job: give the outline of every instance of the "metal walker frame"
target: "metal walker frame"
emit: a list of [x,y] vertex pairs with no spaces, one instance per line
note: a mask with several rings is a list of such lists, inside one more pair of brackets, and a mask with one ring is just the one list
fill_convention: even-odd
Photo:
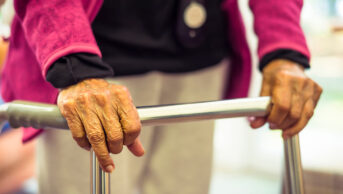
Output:
[[[251,116],[264,116],[268,113],[270,105],[270,97],[259,97],[257,98],[251,98],[194,103],[189,104],[169,105],[142,107],[137,108],[141,121],[143,125],[155,125],[198,120],[227,118]],[[46,104],[21,101],[13,101],[13,102],[0,105],[0,122],[8,121],[12,127],[29,127],[49,129],[68,129],[68,125],[62,116],[57,106]],[[285,167],[285,180],[287,192],[291,194],[304,194],[304,189],[302,169],[299,141],[298,134],[284,141]],[[90,153],[91,167],[91,194],[110,194],[110,174],[103,172],[92,149]]]

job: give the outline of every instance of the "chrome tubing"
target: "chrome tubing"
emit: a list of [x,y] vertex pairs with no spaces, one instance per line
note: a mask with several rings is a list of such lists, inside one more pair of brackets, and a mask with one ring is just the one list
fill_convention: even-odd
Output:
[[[144,107],[137,107],[140,119],[143,125],[156,125],[177,122],[181,122],[198,120],[228,118],[248,116],[263,116],[267,114],[270,108],[270,97],[259,97],[257,98],[250,98],[197,103],[173,105],[167,105]],[[19,126],[29,127],[49,129],[53,128],[68,129],[68,126],[65,120],[61,115],[57,106],[38,103],[34,103],[21,101],[14,102],[5,104],[0,106],[0,121],[9,120],[11,127],[21,127]],[[299,142],[297,135],[284,141],[285,158],[287,181],[286,187],[290,189],[291,194],[304,194],[302,171]],[[94,152],[91,150],[92,176],[92,184],[91,193],[96,194],[108,194],[110,190],[109,175],[103,172],[96,159]]]
[[142,107],[138,107],[138,111],[140,119],[143,125],[158,125],[179,122],[193,121],[197,120],[214,119],[228,118],[248,116],[262,116],[267,114],[269,108],[270,102],[269,104],[270,98],[268,97],[261,97],[257,98],[250,98],[218,101],[184,104],[161,106]]
[[[193,103],[187,104],[167,105],[153,106],[137,107],[138,114],[143,125],[157,125],[170,123],[209,119],[215,119],[248,116],[262,116],[268,113],[270,97],[259,97],[257,98],[251,98],[217,101]],[[67,121],[62,116],[57,106],[48,104],[37,103],[22,101],[14,101],[0,106],[0,119],[8,120],[11,126],[15,128],[20,127],[29,127],[49,129],[51,128],[68,129]],[[1,108],[3,106],[6,108]]]
[[110,174],[105,172],[102,170],[94,152],[92,148],[91,150],[90,155],[91,161],[91,186],[90,188],[91,194],[110,194]]
[[304,184],[303,179],[303,172],[301,160],[300,146],[299,141],[299,137],[300,136],[296,135],[284,141],[284,146],[285,168],[285,177],[286,193],[289,194],[304,194],[305,192]]

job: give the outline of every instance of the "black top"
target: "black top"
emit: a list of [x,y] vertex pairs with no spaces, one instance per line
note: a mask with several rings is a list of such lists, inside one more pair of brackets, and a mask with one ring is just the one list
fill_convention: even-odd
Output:
[[[183,20],[183,13],[184,7],[181,7],[180,0],[146,0],[142,1],[136,0],[105,0],[104,4],[92,25],[93,31],[103,56],[103,60],[111,66],[115,72],[115,76],[128,75],[144,73],[153,70],[168,72],[180,72],[191,71],[216,64],[228,54],[227,43],[227,34],[225,30],[226,25],[220,7],[221,0],[207,0],[204,5],[207,10],[207,21],[204,26],[203,33],[204,40],[200,44],[190,48],[185,47],[180,40],[181,35],[177,33],[178,26]],[[190,2],[190,0],[186,0],[186,4]],[[183,33],[189,33],[185,29]]]
[[[98,57],[94,55],[83,53],[74,54],[63,57],[55,62],[48,71],[46,79],[56,88],[62,88],[76,83],[87,78],[114,76],[119,76],[141,74],[154,70],[166,72],[184,72],[196,70],[217,64],[221,60],[229,54],[226,29],[226,22],[220,8],[221,0],[196,0],[206,8],[207,15],[207,19],[204,26],[196,30],[197,35],[195,44],[188,44],[187,37],[192,30],[185,25],[183,19],[184,10],[192,0],[148,0],[144,1],[130,0],[105,0],[105,1],[99,13],[92,24],[94,34],[103,56],[102,60]],[[287,58],[308,67],[308,59],[300,53],[290,50],[279,50],[268,54],[262,59],[260,67],[262,68],[272,60],[276,58]]]

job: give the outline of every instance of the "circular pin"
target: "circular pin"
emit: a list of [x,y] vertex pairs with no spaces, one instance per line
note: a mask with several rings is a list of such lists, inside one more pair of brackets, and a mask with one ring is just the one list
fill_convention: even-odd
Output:
[[185,10],[184,15],[184,21],[186,25],[190,28],[195,29],[199,28],[205,23],[206,19],[206,11],[203,5],[194,1],[193,0]]

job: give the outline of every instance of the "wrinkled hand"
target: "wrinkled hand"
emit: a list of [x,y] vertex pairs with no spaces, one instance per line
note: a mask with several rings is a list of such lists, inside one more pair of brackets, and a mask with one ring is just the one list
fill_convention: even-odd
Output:
[[271,96],[272,104],[270,113],[265,117],[250,118],[250,124],[252,128],[258,128],[262,126],[267,122],[268,122],[271,129],[282,129],[283,131],[282,137],[286,139],[300,132],[306,125],[312,116],[315,108],[322,92],[322,88],[312,80],[305,75],[303,67],[291,61],[279,59],[281,60],[274,60],[265,67],[263,71],[263,81],[260,96]]
[[137,156],[141,156],[145,153],[142,145],[138,138],[141,129],[141,125],[137,111],[133,103],[129,92],[126,87],[119,85],[111,84],[102,79],[88,79],[62,90],[58,97],[58,106],[62,114],[66,119],[71,132],[74,139],[80,147],[88,150],[92,147],[97,157],[102,168],[107,172],[113,171],[114,165],[113,161],[110,157],[109,152],[116,154],[121,152],[125,144],[133,154]]

